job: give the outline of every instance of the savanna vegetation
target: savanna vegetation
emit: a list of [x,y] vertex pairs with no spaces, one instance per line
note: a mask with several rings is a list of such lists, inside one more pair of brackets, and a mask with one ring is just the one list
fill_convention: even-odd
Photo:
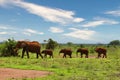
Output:
[[[12,53],[10,50],[13,50],[16,43],[17,42],[13,39],[8,39],[8,40],[0,44],[0,55],[1,53],[0,62],[0,67],[3,68],[11,68],[36,70],[44,70],[48,71],[53,72],[53,74],[46,77],[40,78],[35,78],[33,79],[25,78],[21,80],[119,80],[120,78],[120,45],[118,42],[117,44],[115,43],[120,41],[118,40],[111,41],[109,44],[76,44],[69,42],[65,44],[59,44],[55,41],[51,39],[47,40],[43,45],[42,43],[42,50],[47,49],[45,48],[53,49],[53,54],[54,58],[47,58],[41,59],[43,58],[36,59],[35,56],[37,55],[29,53],[30,57],[28,60],[26,56],[23,58],[21,58],[21,50],[20,49],[17,55]],[[97,47],[107,48],[107,56],[109,57],[102,59],[104,58],[96,58],[97,56],[97,54],[94,49]],[[79,48],[88,48],[89,52],[89,58],[80,58],[80,53],[78,57],[76,57],[76,50]],[[68,55],[67,58],[62,58],[62,54],[59,55],[59,51],[63,48],[71,48],[73,52],[72,54],[72,58],[68,58],[70,57]],[[55,42],[55,45],[53,45],[54,44]],[[50,47],[49,45],[50,43]],[[10,49],[9,48],[10,45]],[[51,43],[52,41],[52,44]],[[3,55],[4,54],[6,55]]]

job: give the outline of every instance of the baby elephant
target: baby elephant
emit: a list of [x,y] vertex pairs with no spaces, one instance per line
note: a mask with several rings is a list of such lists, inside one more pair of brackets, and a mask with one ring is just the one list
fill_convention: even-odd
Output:
[[61,52],[62,54],[63,52],[63,58],[66,58],[66,54],[67,55],[71,56],[69,57],[72,58],[72,50],[70,49],[61,49],[59,52],[59,56]]
[[51,49],[48,49],[44,50],[40,53],[44,54],[45,59],[46,58],[48,54],[50,57],[51,58],[53,58],[53,51]]
[[[107,50],[104,48],[96,48],[95,50],[98,54],[98,58],[102,57],[103,58],[107,58]],[[103,56],[100,55],[104,54],[103,55]]]
[[82,59],[84,53],[86,59],[87,57],[88,59],[88,53],[89,53],[88,49],[84,48],[79,48],[76,53],[77,57],[79,52],[81,53],[81,57]]

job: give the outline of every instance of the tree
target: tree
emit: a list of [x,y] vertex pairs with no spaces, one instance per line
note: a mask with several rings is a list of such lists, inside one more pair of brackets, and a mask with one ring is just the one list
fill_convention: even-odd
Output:
[[15,53],[14,52],[14,48],[16,44],[16,41],[12,38],[13,39],[9,39],[1,44],[4,44],[2,45],[0,50],[1,54],[1,56],[17,56],[19,54]]
[[84,48],[84,44],[80,44],[80,48]]
[[58,43],[50,38],[47,42],[48,42],[46,45],[46,49],[53,49],[54,51],[55,47],[59,44]]
[[110,42],[109,45],[120,45],[120,41],[118,40],[114,40]]
[[74,44],[72,42],[68,42],[67,45],[70,46]]

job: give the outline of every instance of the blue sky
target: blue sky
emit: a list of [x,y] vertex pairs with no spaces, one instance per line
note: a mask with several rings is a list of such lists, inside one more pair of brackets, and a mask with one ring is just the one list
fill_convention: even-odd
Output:
[[38,41],[42,43],[44,40],[48,40],[50,38],[60,43],[65,43],[69,42],[78,43],[108,43],[113,40],[120,40],[120,0],[0,0],[0,41],[3,41],[13,37],[16,40],[28,40],[32,41],[34,40]]

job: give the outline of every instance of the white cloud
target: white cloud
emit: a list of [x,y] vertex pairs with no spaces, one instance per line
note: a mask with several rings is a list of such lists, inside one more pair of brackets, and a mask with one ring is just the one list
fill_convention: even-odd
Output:
[[61,33],[65,31],[60,28],[56,27],[50,27],[49,31],[53,33]]
[[22,33],[26,35],[28,36],[31,36],[31,33],[25,32]]
[[68,29],[72,30],[72,32],[64,34],[66,36],[80,39],[87,40],[94,40],[92,38],[93,34],[94,36],[96,32],[91,30],[82,30],[75,28],[70,28]]
[[0,32],[0,36],[1,35],[9,34],[7,32]]
[[14,28],[9,25],[1,25],[0,23],[0,30],[14,30]]
[[120,10],[112,10],[114,11],[109,11],[105,12],[105,14],[109,14],[115,16],[120,16]]
[[0,35],[7,35],[16,34],[18,32],[14,31],[2,31],[1,30]]
[[31,36],[32,34],[36,34],[41,35],[45,33],[41,32],[31,29],[24,29],[24,30],[20,28],[12,27],[9,25],[0,25],[0,35],[5,35],[3,34],[10,35],[14,35],[12,34],[18,35],[22,33],[26,35]]
[[96,17],[94,21],[89,22],[81,26],[86,27],[94,27],[106,24],[108,25],[119,24],[119,22],[114,20],[108,19],[106,18]]
[[4,7],[8,7],[8,5],[12,5],[14,3],[12,2],[21,1],[19,0],[0,0],[0,6]]
[[23,32],[23,34],[30,36],[33,34],[41,34],[39,35],[45,34],[43,32],[39,32],[35,30],[31,29],[25,29]]
[[14,28],[13,28],[8,25],[0,25],[0,35],[9,35],[17,33],[16,32],[15,30],[14,32]]
[[75,22],[79,22],[77,23],[84,21],[84,19],[82,18],[76,18],[72,21]]
[[86,27],[94,27],[104,24],[104,21],[91,21],[93,22],[89,22],[81,26]]
[[8,29],[8,27],[2,26],[0,26],[0,29],[5,29],[3,30]]
[[[21,0],[10,0],[11,3],[15,5],[25,9],[26,10],[30,13],[38,16],[43,18],[44,20],[58,23],[65,24],[73,22],[71,23],[75,22],[77,23],[83,21],[85,20],[82,18],[78,18],[74,17],[75,13],[73,11],[69,11],[60,9],[47,7],[35,4],[27,2],[25,2]],[[8,0],[4,0],[6,1]]]
[[34,30],[30,29],[25,29],[26,32],[33,33],[38,33]]
[[[7,0],[0,0],[0,6],[5,6],[3,5],[7,4]],[[8,0],[8,1],[9,1],[10,0]]]
[[0,0],[0,4],[5,4],[6,0]]

